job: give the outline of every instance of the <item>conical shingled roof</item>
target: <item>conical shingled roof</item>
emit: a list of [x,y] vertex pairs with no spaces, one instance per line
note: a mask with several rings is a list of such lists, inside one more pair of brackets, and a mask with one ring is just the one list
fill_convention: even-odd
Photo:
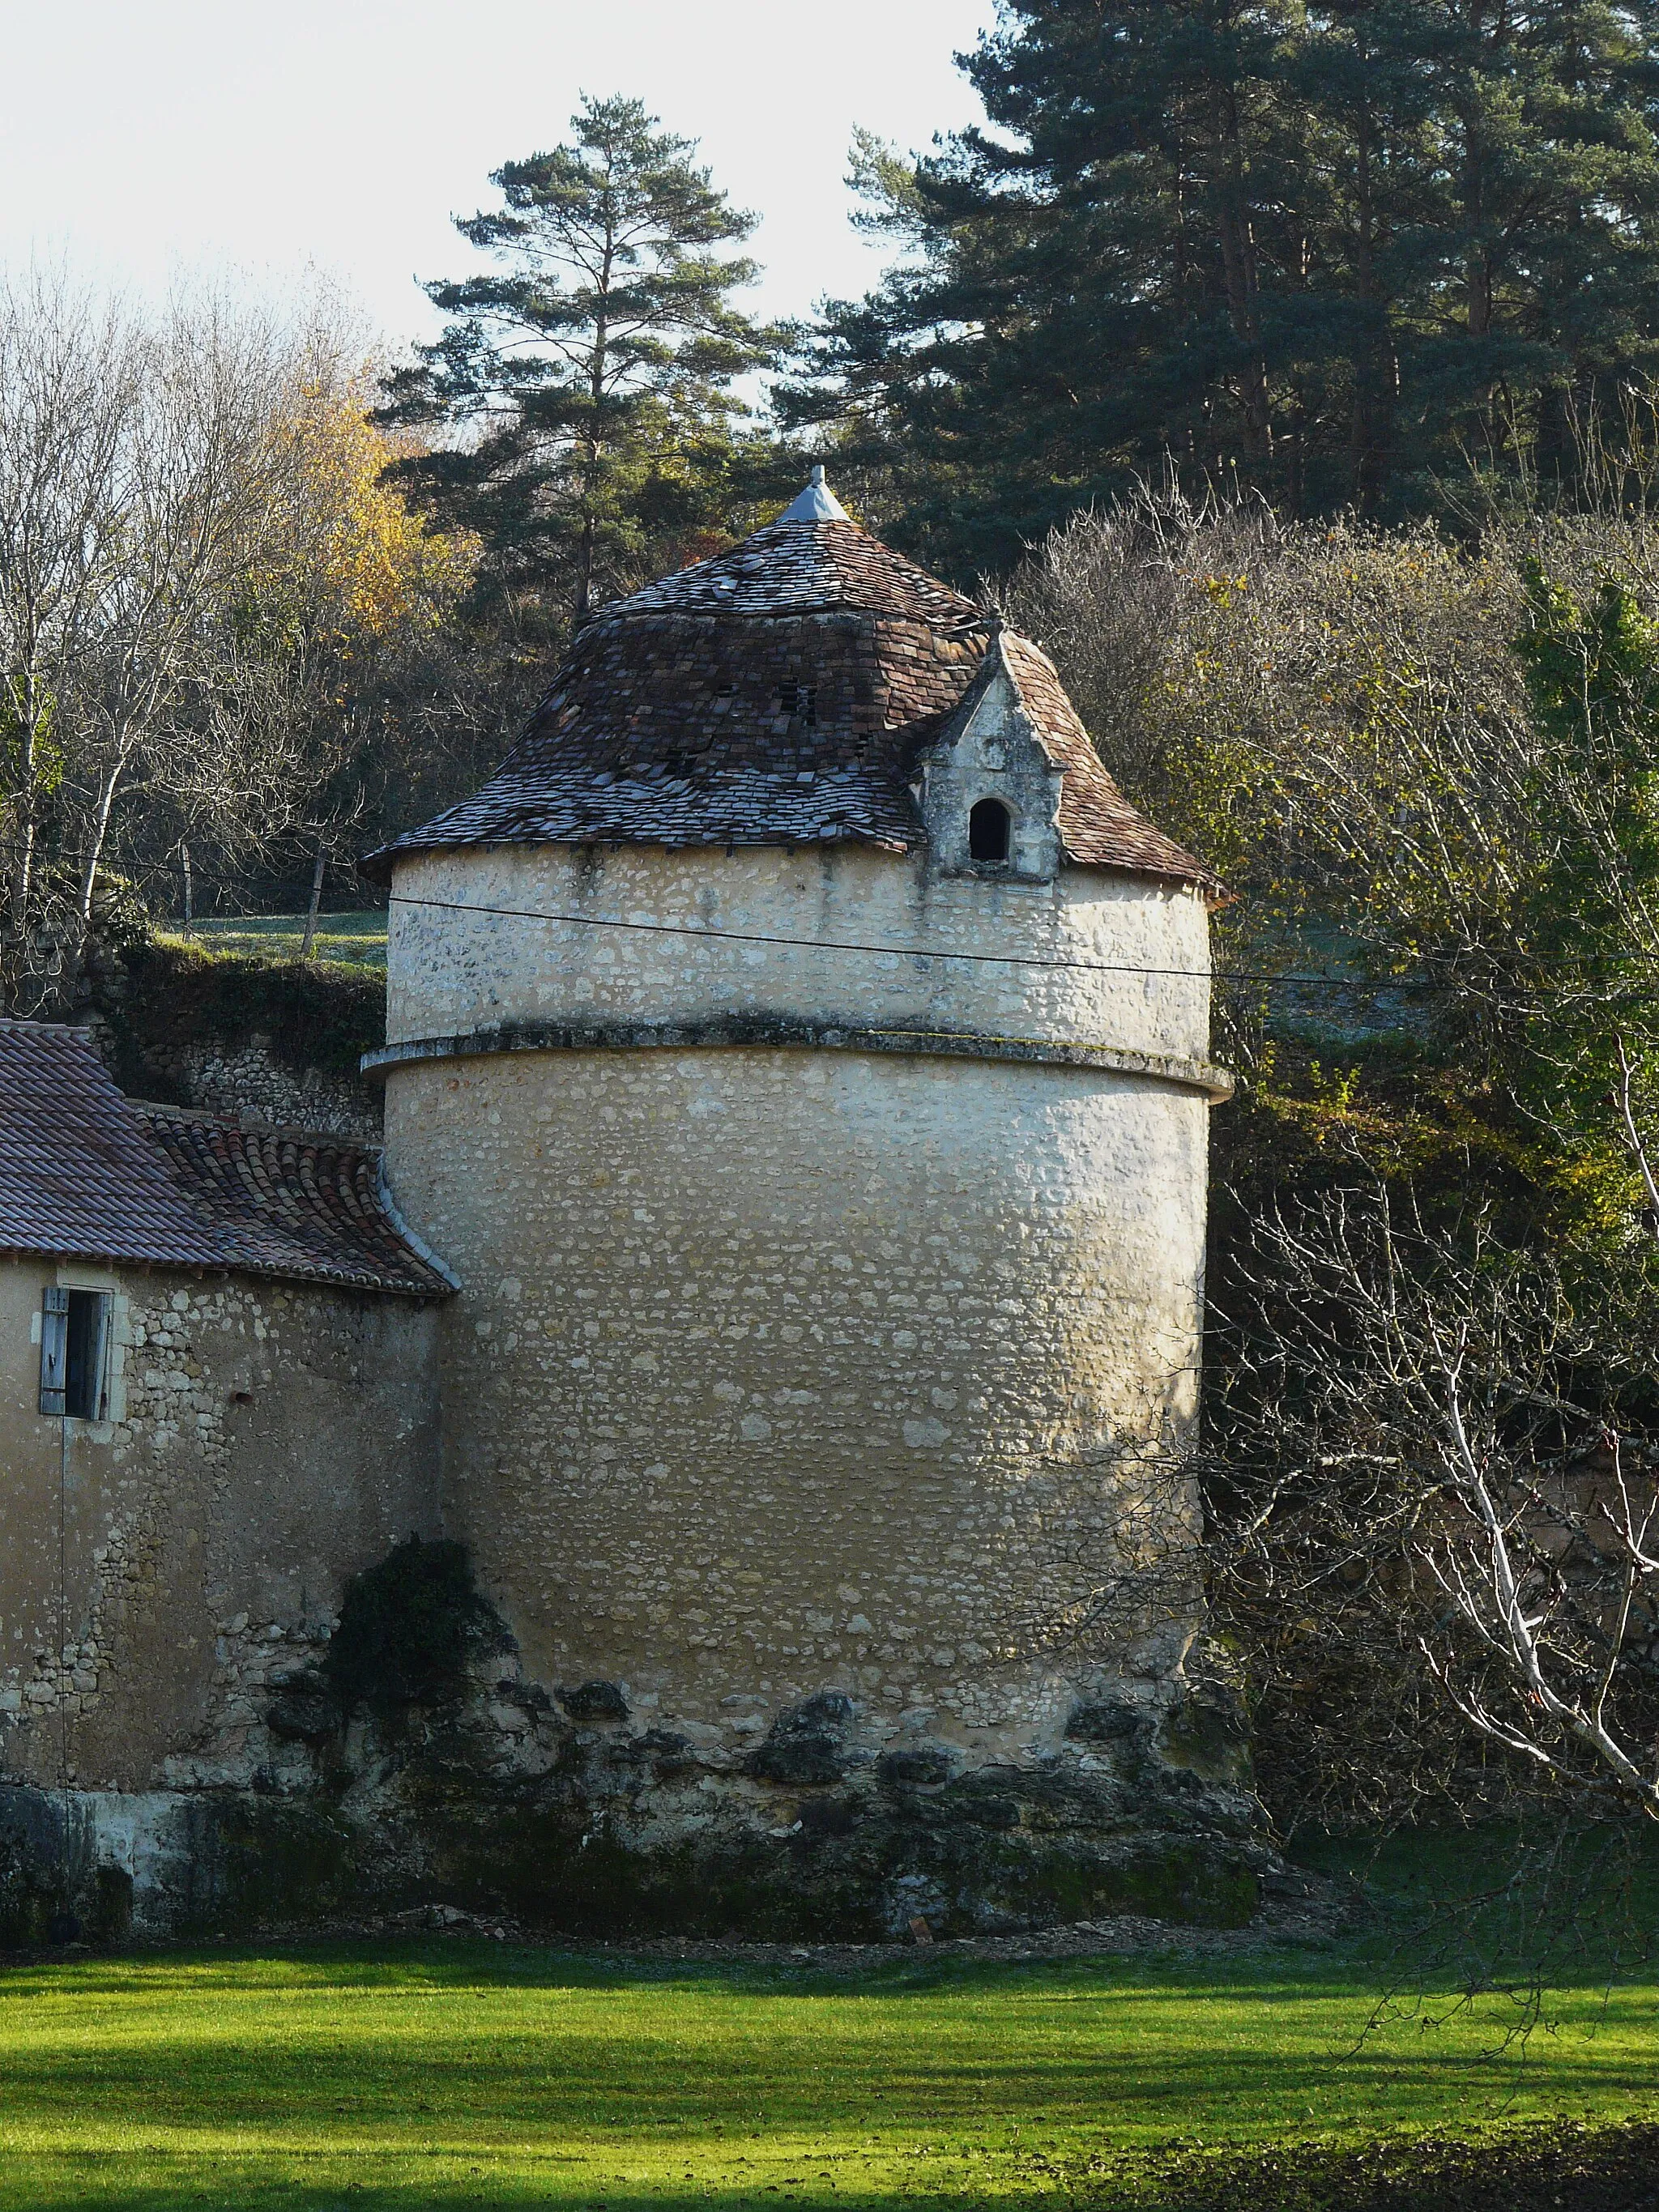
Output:
[[754,532],[733,549],[660,580],[601,612],[599,620],[658,614],[785,617],[846,611],[876,613],[948,629],[985,625],[985,610],[866,532],[848,518],[801,521],[781,520]]
[[735,546],[604,608],[579,631],[551,685],[503,766],[475,795],[369,858],[364,869],[384,881],[402,855],[479,844],[641,842],[672,848],[858,842],[902,852],[928,842],[913,793],[921,756],[939,738],[996,645],[1039,740],[1064,773],[1058,824],[1066,859],[1215,887],[1212,873],[1136,814],[1101,763],[1045,654],[1002,629],[998,618],[864,532],[815,483],[796,507]]

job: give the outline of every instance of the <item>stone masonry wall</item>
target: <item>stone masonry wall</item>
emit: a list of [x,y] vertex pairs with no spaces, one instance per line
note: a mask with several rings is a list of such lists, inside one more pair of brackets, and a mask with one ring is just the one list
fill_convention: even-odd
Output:
[[148,1065],[185,1103],[258,1124],[296,1127],[333,1136],[378,1141],[381,1133],[378,1095],[359,1081],[314,1067],[297,1071],[273,1054],[270,1039],[256,1032],[243,1038],[179,1044],[156,1049]]
[[[13,1781],[124,1790],[251,1779],[242,1759],[259,1686],[315,1652],[330,1631],[345,1577],[415,1528],[431,1534],[437,1516],[435,1314],[415,1303],[230,1276],[198,1276],[13,1260],[0,1267],[0,1771]],[[59,1571],[59,1424],[36,1411],[41,1290],[53,1281],[115,1294],[112,1419],[68,1424],[62,1583]]]
[[[828,1686],[857,1694],[886,1729],[926,1705],[947,1738],[983,1755],[1061,1735],[1074,1695],[1075,1663],[1059,1634],[1068,1606],[1100,1577],[1123,1511],[1122,1444],[1174,1437],[1192,1413],[1206,1107],[1201,1098],[1068,1070],[739,1051],[517,1054],[395,1072],[388,1105],[399,1201],[461,1270],[465,1289],[447,1316],[445,1449],[447,1509],[541,1680],[618,1680],[635,1711],[737,1738],[763,1730],[773,1712]],[[1165,1674],[1179,1655],[1155,1638],[1130,1659]]]
[[[464,1281],[446,1322],[445,1490],[451,1532],[465,1536],[537,1680],[617,1681],[635,1712],[707,1748],[760,1740],[782,1713],[823,1692],[854,1699],[867,1750],[916,1728],[969,1763],[1051,1752],[1084,1688],[1103,1675],[1167,1681],[1185,1640],[1178,1620],[1080,1656],[1066,1635],[1073,1607],[1119,1560],[1132,1528],[1189,1527],[1184,1493],[1148,1506],[1149,1461],[1182,1432],[1195,1403],[1208,1103],[1196,1089],[1098,1069],[753,1046],[526,1051],[394,1066],[387,1079],[387,1165],[399,1206]],[[583,853],[544,849],[426,857],[398,869],[392,906],[389,1034],[393,1042],[528,1021],[689,1020],[745,1011],[905,1028],[922,1047],[930,1026],[1200,1059],[1207,1045],[1206,921],[1196,896],[1095,871],[1030,884],[939,875],[924,860],[861,852]],[[677,921],[736,933],[724,942],[526,922],[513,910]]]
[[[985,1035],[1094,1042],[1135,1051],[1201,1058],[1209,1045],[1209,964],[1206,908],[1194,892],[1098,871],[1066,870],[1050,881],[1027,882],[935,872],[921,860],[850,848],[668,854],[646,848],[594,849],[542,846],[416,857],[399,865],[390,917],[387,1036],[391,1043],[520,1022],[780,1012],[813,1020],[971,1030]],[[738,933],[726,939],[581,926],[584,917]],[[579,917],[538,923],[532,915]]]

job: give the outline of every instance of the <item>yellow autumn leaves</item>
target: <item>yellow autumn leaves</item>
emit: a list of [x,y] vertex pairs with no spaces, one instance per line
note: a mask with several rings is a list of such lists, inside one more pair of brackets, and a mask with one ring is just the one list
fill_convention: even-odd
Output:
[[284,607],[313,634],[327,633],[337,648],[383,639],[402,629],[432,629],[441,623],[470,585],[477,557],[477,543],[468,533],[433,532],[385,474],[405,448],[370,420],[373,385],[366,373],[343,385],[305,384],[270,427],[271,496],[258,547],[251,548],[248,579],[252,598],[264,611]]

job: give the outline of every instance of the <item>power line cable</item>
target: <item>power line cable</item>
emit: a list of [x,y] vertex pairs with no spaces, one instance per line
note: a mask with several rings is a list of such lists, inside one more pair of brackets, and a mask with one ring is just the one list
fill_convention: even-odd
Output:
[[392,892],[389,904],[570,926],[817,951],[840,951],[890,957],[1211,982],[1256,982],[1280,988],[1316,988],[1375,992],[1387,990],[1470,993],[1473,986],[1395,978],[1381,981],[1226,969],[1212,970],[969,951],[953,948],[896,945],[867,941],[802,938],[772,933],[732,931],[695,926],[512,908],[479,902],[438,899]]
[[[1228,984],[1250,983],[1274,989],[1323,990],[1375,994],[1392,990],[1404,993],[1557,1002],[1570,994],[1516,985],[1483,990],[1478,982],[1439,982],[1407,976],[1376,978],[1224,968],[1211,970],[969,951],[955,948],[895,945],[865,941],[800,938],[777,933],[748,932],[507,907],[483,902],[435,899],[392,892],[387,905],[423,908],[580,927],[763,945],[808,951],[838,951],[895,957]],[[1588,985],[1596,979],[1593,956],[1532,956],[1527,961],[1533,966],[1584,971]],[[1631,952],[1605,957],[1620,966],[1659,967],[1659,953]],[[221,888],[242,888],[249,879],[198,870],[195,880]],[[198,915],[192,925],[198,930],[222,927],[239,919],[265,920],[275,916]],[[170,861],[139,865],[153,873],[173,872]],[[1646,1000],[1659,994],[1625,992],[1626,998]],[[312,889],[298,883],[280,888]]]

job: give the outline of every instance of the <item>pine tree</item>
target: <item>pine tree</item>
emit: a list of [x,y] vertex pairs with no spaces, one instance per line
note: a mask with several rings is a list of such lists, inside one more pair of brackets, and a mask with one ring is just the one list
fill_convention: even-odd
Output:
[[[1422,511],[1471,451],[1512,465],[1517,436],[1558,468],[1571,465],[1565,426],[1652,358],[1659,328],[1659,0],[1012,0],[967,64],[994,129],[963,133],[918,163],[859,148],[854,177],[902,254],[878,293],[830,310],[786,405],[793,420],[834,422],[866,467],[889,458],[908,536],[957,570],[1002,561],[1055,519],[1171,458],[1192,480],[1252,484],[1292,513]],[[934,479],[928,496],[905,494],[924,471]]]
[[437,341],[389,380],[383,422],[471,432],[470,437],[401,463],[399,471],[448,526],[471,528],[484,544],[483,572],[500,591],[550,595],[580,621],[595,602],[668,565],[711,529],[719,543],[748,485],[743,408],[733,383],[772,357],[777,340],[732,302],[758,273],[752,260],[719,251],[750,235],[757,218],[733,208],[693,160],[694,143],[659,131],[638,100],[588,99],[572,119],[572,142],[504,166],[493,174],[505,205],[456,221],[460,234],[498,264],[492,273],[424,287],[449,322]]

